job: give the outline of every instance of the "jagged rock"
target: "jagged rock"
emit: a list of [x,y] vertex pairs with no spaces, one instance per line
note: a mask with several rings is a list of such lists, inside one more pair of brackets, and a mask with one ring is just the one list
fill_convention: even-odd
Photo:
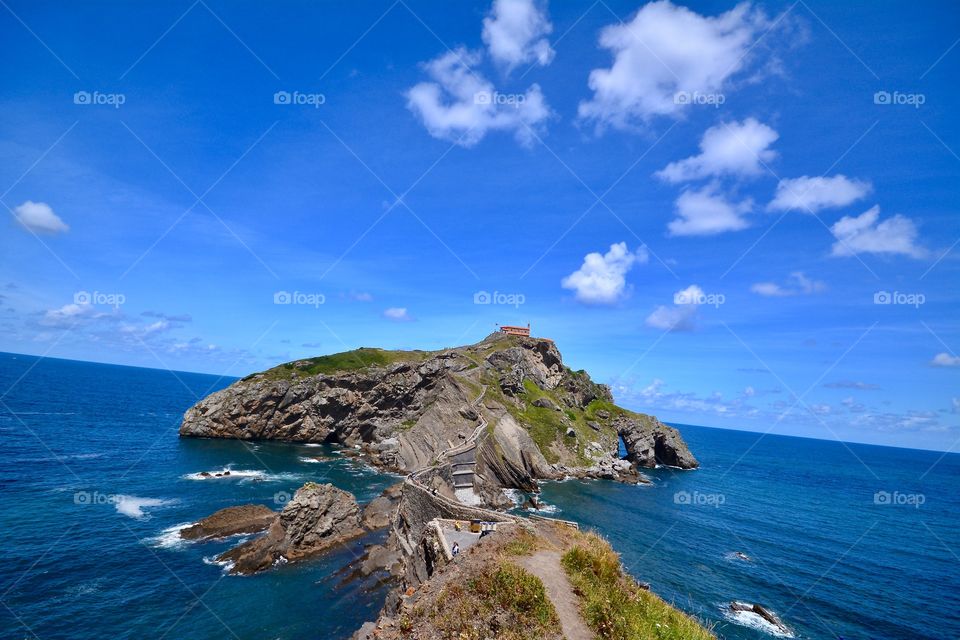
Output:
[[576,438],[577,434],[574,428],[570,427],[569,426],[566,430],[566,436]]
[[686,469],[697,468],[699,463],[690,451],[677,430],[662,423],[654,417],[637,414],[637,417],[619,416],[614,423],[618,433],[623,440],[627,453],[627,459],[640,467],[652,468],[659,464]]
[[300,488],[270,525],[265,535],[240,545],[218,556],[218,560],[233,562],[231,573],[248,574],[264,570],[279,562],[293,562],[319,553],[334,545],[360,535],[363,531],[360,527],[360,510],[353,495],[330,484],[308,483]]
[[459,412],[461,416],[468,420],[475,421],[479,419],[479,414],[473,406],[469,405],[465,405],[460,407]]
[[553,401],[546,397],[542,397],[533,401],[533,406],[543,408],[554,410],[558,409],[557,405]]
[[760,604],[740,602],[735,601],[729,604],[731,611],[742,611],[756,614],[778,630],[780,634],[792,637],[792,633],[789,629],[775,613]]
[[278,516],[276,512],[263,505],[255,504],[228,507],[220,510],[189,527],[180,531],[180,537],[189,540],[194,540],[212,538],[220,538],[238,534],[259,532],[267,529]]
[[587,424],[591,429],[598,432],[602,430],[602,428],[597,422],[593,421],[588,421]]
[[400,498],[402,483],[399,483],[388,488],[379,496],[366,505],[363,510],[361,521],[363,527],[369,530],[373,530],[385,528],[391,524],[395,510]]

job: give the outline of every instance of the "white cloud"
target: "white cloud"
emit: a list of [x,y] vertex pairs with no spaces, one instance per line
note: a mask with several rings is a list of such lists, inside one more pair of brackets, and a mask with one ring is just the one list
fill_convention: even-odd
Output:
[[437,138],[454,141],[465,147],[470,147],[481,141],[489,131],[512,131],[521,144],[530,145],[535,138],[530,130],[536,130],[551,114],[538,85],[533,83],[524,94],[499,94],[491,83],[474,70],[482,58],[481,52],[471,52],[462,47],[446,53],[423,66],[433,81],[418,83],[407,92],[407,107],[419,117],[430,134]]
[[696,307],[691,305],[677,306],[670,306],[660,305],[646,318],[645,323],[648,327],[665,331],[679,332],[684,331],[690,331],[695,328],[694,319],[696,312]]
[[490,15],[484,19],[482,37],[493,59],[506,67],[508,71],[521,64],[535,62],[542,66],[549,64],[555,55],[546,36],[552,32],[552,26],[547,15],[545,6],[541,7],[533,0],[494,0]]
[[900,254],[920,259],[927,255],[927,250],[916,244],[918,232],[913,221],[899,214],[879,221],[880,207],[876,205],[857,217],[845,216],[832,226],[831,230],[837,241],[833,244],[831,256],[849,256],[861,253]]
[[699,190],[688,190],[682,193],[676,201],[676,210],[678,217],[667,224],[669,232],[672,236],[710,235],[747,228],[749,224],[742,216],[752,209],[752,201],[748,199],[739,203],[733,203],[717,192],[717,187],[714,183]]
[[844,174],[831,177],[816,177],[804,176],[797,178],[779,180],[774,199],[768,205],[768,210],[798,210],[809,213],[815,213],[821,209],[846,206],[866,196],[872,189],[870,182],[847,178]]
[[718,16],[706,17],[665,0],[645,4],[629,22],[607,26],[601,32],[599,45],[612,53],[614,58],[610,67],[591,70],[588,82],[594,96],[578,105],[580,117],[597,123],[599,127],[609,126],[629,128],[654,116],[676,114],[687,105],[675,99],[679,92],[713,94],[725,88],[727,80],[747,66],[750,49],[760,31],[768,26],[764,14],[745,2]]
[[411,321],[412,319],[408,312],[407,308],[392,307],[386,309],[383,313],[384,317],[391,320],[400,322]]
[[826,285],[824,282],[810,279],[802,272],[797,271],[791,273],[784,286],[773,282],[766,282],[756,283],[751,286],[750,290],[758,295],[770,297],[786,297],[800,295],[806,295],[820,293],[826,290]]
[[623,298],[627,292],[626,275],[636,263],[647,263],[648,255],[646,248],[642,247],[633,254],[629,251],[625,242],[611,245],[607,253],[602,255],[598,252],[593,252],[586,255],[582,265],[578,270],[563,278],[561,282],[562,287],[575,291],[577,300],[589,304],[611,304]]
[[769,149],[770,145],[778,139],[779,135],[776,131],[752,118],[748,118],[741,123],[722,123],[706,130],[700,142],[701,154],[671,163],[654,175],[668,182],[677,183],[713,176],[729,175],[740,176],[749,176],[758,174],[763,171],[762,163],[768,163],[774,159],[777,153]]
[[57,215],[47,203],[27,201],[14,208],[14,214],[19,223],[31,231],[47,233],[59,233],[69,231],[69,226]]
[[81,304],[69,303],[57,309],[48,309],[40,319],[40,324],[44,326],[63,328],[68,328],[85,319],[96,316],[98,313],[92,304]]
[[930,364],[934,366],[943,367],[956,367],[960,366],[960,357],[943,352],[935,355]]

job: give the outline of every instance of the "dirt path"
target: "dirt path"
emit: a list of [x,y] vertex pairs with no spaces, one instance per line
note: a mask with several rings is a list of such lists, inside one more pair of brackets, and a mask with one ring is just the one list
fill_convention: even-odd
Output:
[[563,633],[567,640],[591,640],[595,637],[579,613],[579,599],[573,591],[567,576],[560,563],[560,553],[555,551],[538,551],[534,555],[524,558],[521,563],[525,569],[537,576],[544,584],[548,595],[556,610],[560,620]]

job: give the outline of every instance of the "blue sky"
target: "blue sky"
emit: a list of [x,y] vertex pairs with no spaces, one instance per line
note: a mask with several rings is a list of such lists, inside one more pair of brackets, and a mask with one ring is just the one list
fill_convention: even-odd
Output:
[[[957,325],[958,235],[960,11],[952,3],[702,2],[479,2],[254,3],[204,0],[154,4],[9,2],[0,11],[3,55],[0,186],[7,219],[0,228],[0,350],[238,376],[290,359],[364,346],[431,349],[477,341],[501,324],[532,324],[534,334],[555,338],[568,364],[612,385],[620,403],[677,422],[945,450],[960,438],[960,332]],[[492,293],[489,305],[474,302],[479,292]]]

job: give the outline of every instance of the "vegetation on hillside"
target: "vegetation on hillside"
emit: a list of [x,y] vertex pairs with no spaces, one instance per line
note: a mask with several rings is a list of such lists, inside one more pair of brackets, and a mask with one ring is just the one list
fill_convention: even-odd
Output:
[[607,542],[595,534],[579,535],[577,544],[562,556],[562,564],[581,602],[581,612],[588,625],[604,640],[707,640],[716,637],[695,619],[674,608],[657,596],[639,585],[622,570],[620,559]]
[[295,377],[307,377],[322,374],[328,375],[365,369],[374,366],[386,366],[399,362],[422,362],[436,352],[419,350],[405,351],[363,347],[354,350],[289,362],[265,371],[263,375],[271,379]]
[[525,640],[531,638],[558,639],[559,618],[540,579],[510,561],[502,561],[494,565],[487,565],[476,574],[461,582],[454,582],[445,587],[437,601],[443,606],[431,608],[428,612],[419,607],[400,620],[400,628],[405,637],[417,637],[417,632],[425,618],[441,637],[459,640],[485,640],[489,638],[500,638],[508,640]]

